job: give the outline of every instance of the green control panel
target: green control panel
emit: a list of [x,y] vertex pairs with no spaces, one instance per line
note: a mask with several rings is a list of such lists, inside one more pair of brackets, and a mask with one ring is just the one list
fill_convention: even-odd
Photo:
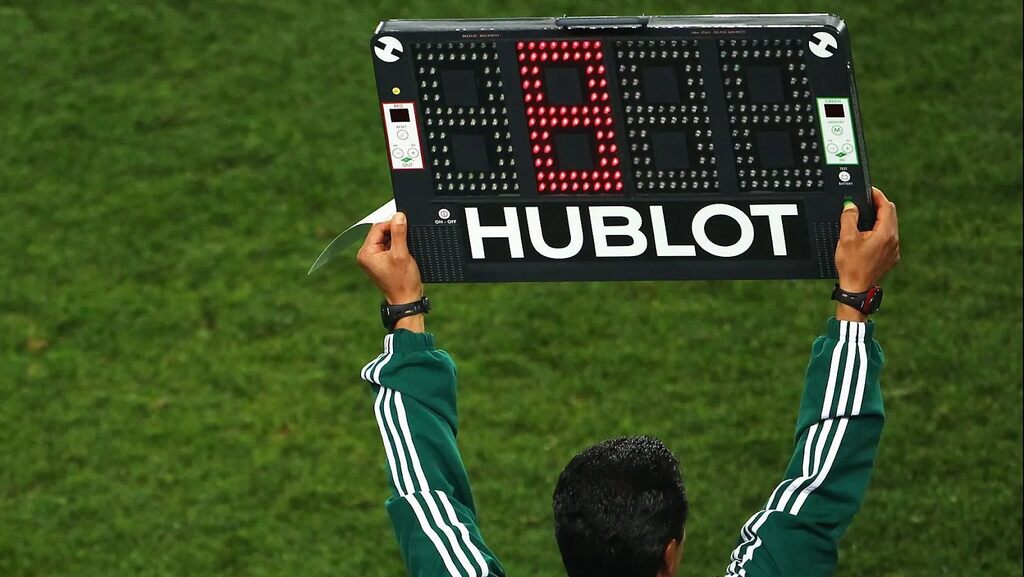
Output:
[[849,98],[817,98],[818,110],[825,153],[826,165],[854,165],[859,164],[850,107]]

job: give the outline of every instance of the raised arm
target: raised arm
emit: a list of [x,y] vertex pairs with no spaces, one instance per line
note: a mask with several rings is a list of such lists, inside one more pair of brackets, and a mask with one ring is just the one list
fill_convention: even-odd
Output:
[[[805,380],[805,387],[796,426],[796,446],[783,481],[778,484],[761,510],[752,515],[743,527],[726,575],[752,577],[824,577],[833,575],[838,558],[836,545],[860,507],[868,484],[885,417],[879,379],[884,357],[873,337],[874,326],[860,310],[840,303],[835,318],[829,320],[824,334],[814,342]],[[899,244],[895,208],[876,188],[873,193],[878,217],[873,231],[858,232],[856,207],[847,206],[842,216],[842,229],[836,256],[840,287],[848,292],[862,293],[874,286],[899,260]]]
[[[390,492],[386,505],[409,575],[416,577],[471,577],[502,576],[504,571],[481,537],[469,481],[456,444],[457,425],[456,365],[445,351],[435,348],[433,335],[426,333],[423,314],[399,319],[393,333],[385,336],[383,353],[362,368],[361,377],[370,383],[374,398],[373,409],[384,448]],[[419,272],[406,247],[406,220],[400,212],[392,221],[373,226],[358,256],[359,264],[382,290],[389,304],[403,304],[418,300],[423,295]]]

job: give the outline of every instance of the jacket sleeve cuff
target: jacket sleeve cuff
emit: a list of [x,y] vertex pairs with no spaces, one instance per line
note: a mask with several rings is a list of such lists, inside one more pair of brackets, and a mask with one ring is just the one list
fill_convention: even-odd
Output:
[[405,353],[434,350],[435,346],[435,338],[433,334],[429,333],[419,333],[410,331],[406,329],[398,329],[392,334],[385,337],[385,353],[389,347],[389,339],[391,350],[397,353]]
[[[865,342],[869,341],[873,338],[874,324],[870,319],[863,323],[851,321],[841,321],[832,316],[827,322],[825,336],[830,339],[837,340],[841,338],[845,340],[852,338],[858,342]],[[862,330],[854,331],[848,330],[851,328],[857,328]],[[856,325],[856,327],[851,327],[851,325]]]

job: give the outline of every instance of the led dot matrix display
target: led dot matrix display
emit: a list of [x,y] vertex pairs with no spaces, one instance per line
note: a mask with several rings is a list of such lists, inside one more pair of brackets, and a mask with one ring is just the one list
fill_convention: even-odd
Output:
[[495,44],[486,42],[427,43],[414,44],[415,65],[435,191],[440,194],[457,195],[492,194],[506,194],[518,191],[515,169],[515,158],[508,127],[509,122],[503,89],[503,82]]
[[620,193],[623,188],[620,156],[616,141],[603,43],[597,39],[556,40],[522,41],[516,43],[520,80],[538,193]]
[[840,19],[826,14],[425,21],[385,20],[370,40],[397,203],[409,216],[414,250],[421,250],[421,268],[428,282],[460,281],[679,278],[797,278],[831,276],[835,224],[844,200],[853,200],[861,209],[863,229],[874,221],[847,28]]
[[719,54],[739,186],[742,191],[760,190],[777,191],[822,190],[820,138],[816,126],[815,107],[802,44],[791,38],[718,40]]
[[697,43],[689,40],[663,40],[620,40],[615,43],[616,56],[634,181],[638,192],[653,192],[718,191],[718,185],[708,105]]

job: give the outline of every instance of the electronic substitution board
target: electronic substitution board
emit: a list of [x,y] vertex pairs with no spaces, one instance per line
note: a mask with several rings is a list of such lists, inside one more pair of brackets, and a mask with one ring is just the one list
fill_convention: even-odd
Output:
[[396,204],[409,218],[409,243],[425,282],[682,279],[835,278],[834,253],[843,201],[852,199],[860,208],[862,230],[872,226],[874,215],[847,29],[841,18],[829,15],[733,15],[725,16],[556,18],[484,20],[387,20],[377,28],[371,46]]

